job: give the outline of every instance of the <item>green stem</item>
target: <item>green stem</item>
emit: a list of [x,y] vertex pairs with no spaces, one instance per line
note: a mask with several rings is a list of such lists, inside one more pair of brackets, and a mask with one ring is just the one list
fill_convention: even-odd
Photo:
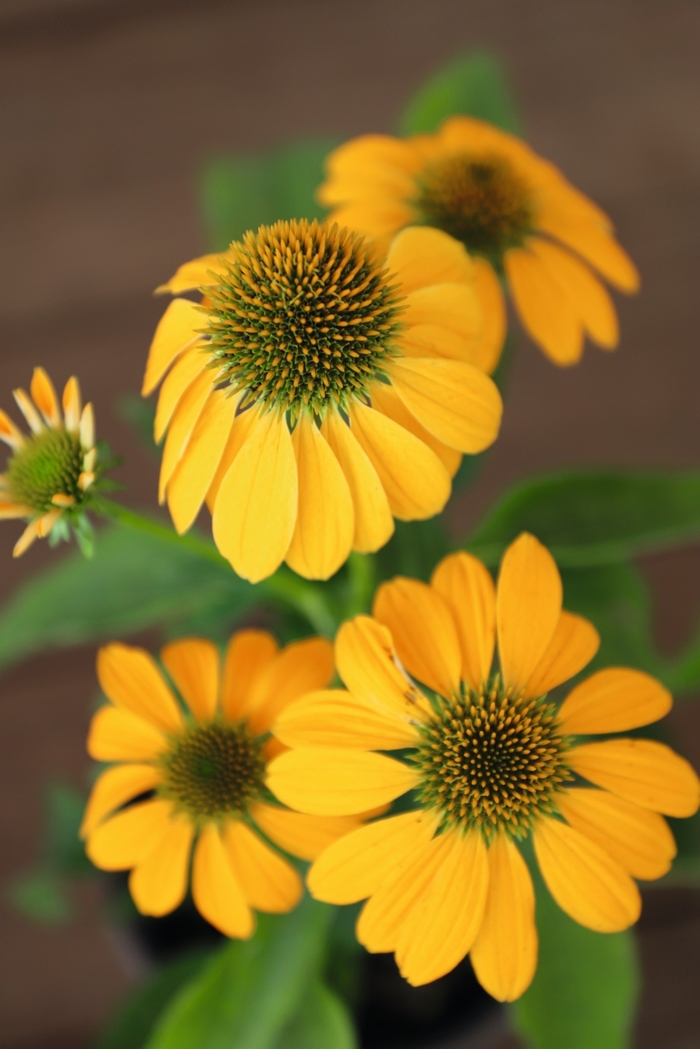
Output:
[[96,509],[100,512],[139,532],[152,536],[182,549],[186,549],[220,566],[230,569],[230,565],[219,553],[214,544],[193,535],[179,535],[172,529],[102,496]]
[[376,588],[376,565],[374,555],[351,552],[348,561],[348,587],[347,604],[344,610],[343,618],[348,618],[358,614],[369,613],[374,592]]

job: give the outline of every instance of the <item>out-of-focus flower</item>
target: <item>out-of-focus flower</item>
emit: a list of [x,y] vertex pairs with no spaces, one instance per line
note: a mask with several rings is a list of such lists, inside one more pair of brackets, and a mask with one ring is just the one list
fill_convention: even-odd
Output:
[[597,273],[623,292],[635,292],[640,281],[634,265],[615,239],[611,220],[561,175],[557,168],[534,153],[522,140],[479,120],[456,116],[445,121],[437,133],[400,139],[381,135],[367,135],[351,140],[332,153],[327,163],[327,179],[318,192],[320,201],[333,209],[330,219],[385,242],[400,229],[413,223],[441,229],[466,246],[477,259],[478,285],[489,323],[502,326],[504,311],[497,274],[505,279],[524,327],[549,358],[559,365],[572,365],[582,357],[584,334],[605,349],[614,349],[619,339],[615,308]]
[[292,812],[276,804],[263,785],[268,757],[283,748],[269,737],[269,725],[285,706],[305,691],[327,685],[333,674],[332,647],[321,637],[295,643],[279,651],[271,634],[250,630],[232,635],[221,674],[219,652],[211,642],[192,637],[168,644],[161,652],[162,662],[185,705],[180,704],[152,657],[144,650],[114,643],[100,650],[97,671],[103,690],[111,701],[94,715],[87,747],[93,759],[113,763],[96,781],[81,825],[88,855],[97,867],[108,870],[131,869],[129,887],[137,907],[145,915],[162,916],[181,904],[187,889],[192,851],[192,895],[201,914],[228,937],[248,938],[255,928],[254,910],[279,914],[293,908],[302,894],[302,883],[295,868],[264,841],[259,831],[287,853],[309,860],[343,833],[358,825],[357,818],[315,817]]
[[393,518],[409,520],[429,518],[444,508],[462,453],[477,453],[492,443],[498,433],[502,408],[499,391],[485,372],[493,363],[493,349],[485,339],[472,262],[463,247],[439,230],[407,229],[394,240],[385,259],[362,237],[345,229],[303,221],[259,228],[220,256],[207,256],[184,265],[161,290],[176,294],[199,287],[205,294],[202,306],[177,297],[163,316],[151,346],[143,392],[149,394],[164,376],[156,417],[156,440],[167,431],[160,476],[160,497],[167,500],[178,532],[189,529],[205,498],[212,512],[215,544],[240,575],[255,582],[273,573],[283,560],[306,578],[327,578],[343,564],[351,551],[372,552],[387,542],[394,529]]
[[[306,696],[280,714],[272,731],[290,750],[272,760],[267,783],[280,799],[304,813],[349,815],[414,792],[407,811],[373,822],[331,845],[309,870],[308,885],[317,898],[342,905],[368,898],[357,925],[358,938],[370,952],[394,952],[403,975],[413,984],[424,984],[450,971],[468,952],[481,984],[498,1000],[514,1000],[528,987],[537,966],[537,945],[533,885],[518,844],[530,837],[543,878],[559,906],[580,924],[602,933],[625,929],[638,919],[641,904],[634,878],[655,879],[667,873],[676,850],[664,816],[688,817],[698,809],[700,782],[690,765],[661,742],[617,735],[660,719],[672,706],[668,690],[648,675],[625,667],[600,670],[575,687],[560,706],[546,694],[581,671],[597,651],[599,637],[589,621],[562,610],[562,583],[551,555],[534,537],[524,533],[505,553],[496,590],[485,565],[463,552],[448,556],[436,568],[430,585],[401,577],[378,588],[372,618],[360,616],[343,625],[336,640],[336,665],[347,690]],[[491,671],[497,636],[500,670]],[[378,752],[405,751],[402,761]],[[590,741],[601,733],[614,738]]]

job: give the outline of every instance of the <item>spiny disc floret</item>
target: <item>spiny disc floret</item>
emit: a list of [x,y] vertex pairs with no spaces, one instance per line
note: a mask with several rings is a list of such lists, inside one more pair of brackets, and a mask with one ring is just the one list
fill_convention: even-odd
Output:
[[505,250],[521,245],[532,231],[534,220],[534,203],[531,189],[507,159],[499,155],[474,157],[468,154],[454,154],[434,162],[424,173],[416,205],[421,221],[444,231],[463,243],[470,252],[484,256],[499,266]]
[[244,814],[250,805],[261,794],[264,763],[261,753],[261,742],[250,734],[243,725],[217,719],[207,723],[200,723],[187,728],[183,734],[174,738],[170,748],[161,759],[163,780],[158,793],[174,802],[195,820],[214,819]]
[[448,825],[477,826],[489,840],[498,829],[517,837],[526,834],[537,814],[554,811],[553,798],[570,775],[565,762],[566,740],[559,729],[554,706],[542,700],[520,698],[503,689],[497,677],[492,684],[481,692],[466,690],[463,696],[447,700],[439,697],[434,715],[422,730],[424,739],[414,759],[423,778],[419,794],[425,806],[439,810]]
[[210,337],[214,362],[234,388],[248,390],[241,407],[257,399],[295,415],[304,405],[321,415],[332,401],[343,407],[351,396],[368,396],[368,386],[381,375],[387,359],[395,353],[395,340],[400,329],[397,287],[391,284],[387,269],[370,244],[352,231],[305,220],[280,222],[246,234],[242,242],[234,242],[226,256],[227,270],[214,289],[206,289],[211,301],[206,332]]
[[76,504],[83,501],[85,494],[78,483],[83,469],[84,454],[78,435],[62,429],[46,429],[26,439],[9,461],[7,469],[8,486],[14,500],[39,514],[55,509],[51,499],[58,494],[72,496]]

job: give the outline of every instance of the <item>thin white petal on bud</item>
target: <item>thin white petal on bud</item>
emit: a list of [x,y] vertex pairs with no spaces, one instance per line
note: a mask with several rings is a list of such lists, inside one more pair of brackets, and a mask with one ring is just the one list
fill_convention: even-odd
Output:
[[68,432],[77,435],[79,431],[82,404],[79,383],[77,377],[71,377],[66,384],[63,395],[63,406],[65,418],[65,425]]
[[87,451],[83,458],[83,471],[88,472],[93,472],[94,470],[97,454],[97,449],[94,447]]
[[94,433],[94,415],[92,403],[88,403],[83,410],[80,419],[80,441],[81,447],[84,451],[88,451],[94,447],[95,440]]
[[38,536],[37,525],[37,521],[32,521],[27,527],[13,549],[13,557],[18,558],[31,546]]
[[23,389],[17,389],[12,392],[16,402],[32,431],[36,434],[41,433],[45,428],[44,422],[36,408],[26,393]]

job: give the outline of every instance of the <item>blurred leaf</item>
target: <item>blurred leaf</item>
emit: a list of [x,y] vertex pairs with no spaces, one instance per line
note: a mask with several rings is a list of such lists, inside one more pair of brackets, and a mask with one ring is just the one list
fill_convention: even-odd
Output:
[[454,60],[443,68],[423,86],[409,103],[400,122],[400,130],[403,135],[433,133],[447,117],[455,115],[468,115],[487,121],[510,132],[517,132],[519,124],[515,105],[502,63],[493,56],[486,53],[471,52]]
[[44,841],[45,863],[53,870],[65,876],[71,876],[91,873],[95,870],[87,857],[79,833],[86,802],[86,795],[67,784],[55,781],[47,788],[45,806],[45,832]]
[[287,1026],[274,1044],[276,1049],[356,1049],[357,1042],[351,1018],[345,1005],[338,996],[319,981],[315,981],[311,986],[297,1015]]
[[188,955],[167,965],[128,998],[126,1002],[110,1021],[93,1045],[91,1049],[143,1049],[160,1015],[176,993],[200,971],[210,956],[209,952]]
[[507,545],[523,530],[529,531],[547,545],[561,568],[610,564],[628,560],[635,555],[700,536],[700,473],[672,474],[649,474],[613,471],[592,473],[577,471],[538,477],[518,484],[503,496],[465,543],[467,548],[492,566],[497,565]]
[[625,1049],[629,1046],[639,987],[639,975],[634,940],[631,932],[602,934],[585,929],[562,912],[546,889],[538,872],[534,871],[537,899],[537,921],[539,937],[539,957],[536,975],[529,989],[510,1009],[515,1028],[533,1049]]
[[9,892],[9,900],[15,909],[33,921],[42,924],[63,924],[71,918],[73,911],[62,880],[50,871],[41,869],[17,879],[12,885]]
[[324,176],[323,166],[326,156],[338,143],[334,140],[320,139],[293,143],[261,155],[234,157],[213,161],[205,170],[202,181],[202,198],[212,251],[222,251],[234,240],[240,239],[247,230],[282,219],[301,218],[322,218],[325,210],[315,201],[315,193]]
[[395,532],[389,542],[375,555],[378,574],[380,579],[386,579],[398,575],[404,575],[428,581],[431,574],[438,561],[449,552],[451,546],[444,521],[441,515],[428,520],[411,522],[395,521]]
[[317,978],[334,909],[306,898],[294,911],[284,916],[259,915],[256,935],[250,941],[233,941],[222,949],[199,976],[181,992],[167,1010],[148,1043],[148,1049],[269,1049],[278,1046],[281,1034],[297,1013],[311,984]]
[[156,408],[155,402],[144,398],[136,394],[126,394],[120,398],[117,404],[117,412],[120,418],[130,426],[139,439],[144,449],[153,457],[160,459],[160,451],[154,440],[154,424]]

